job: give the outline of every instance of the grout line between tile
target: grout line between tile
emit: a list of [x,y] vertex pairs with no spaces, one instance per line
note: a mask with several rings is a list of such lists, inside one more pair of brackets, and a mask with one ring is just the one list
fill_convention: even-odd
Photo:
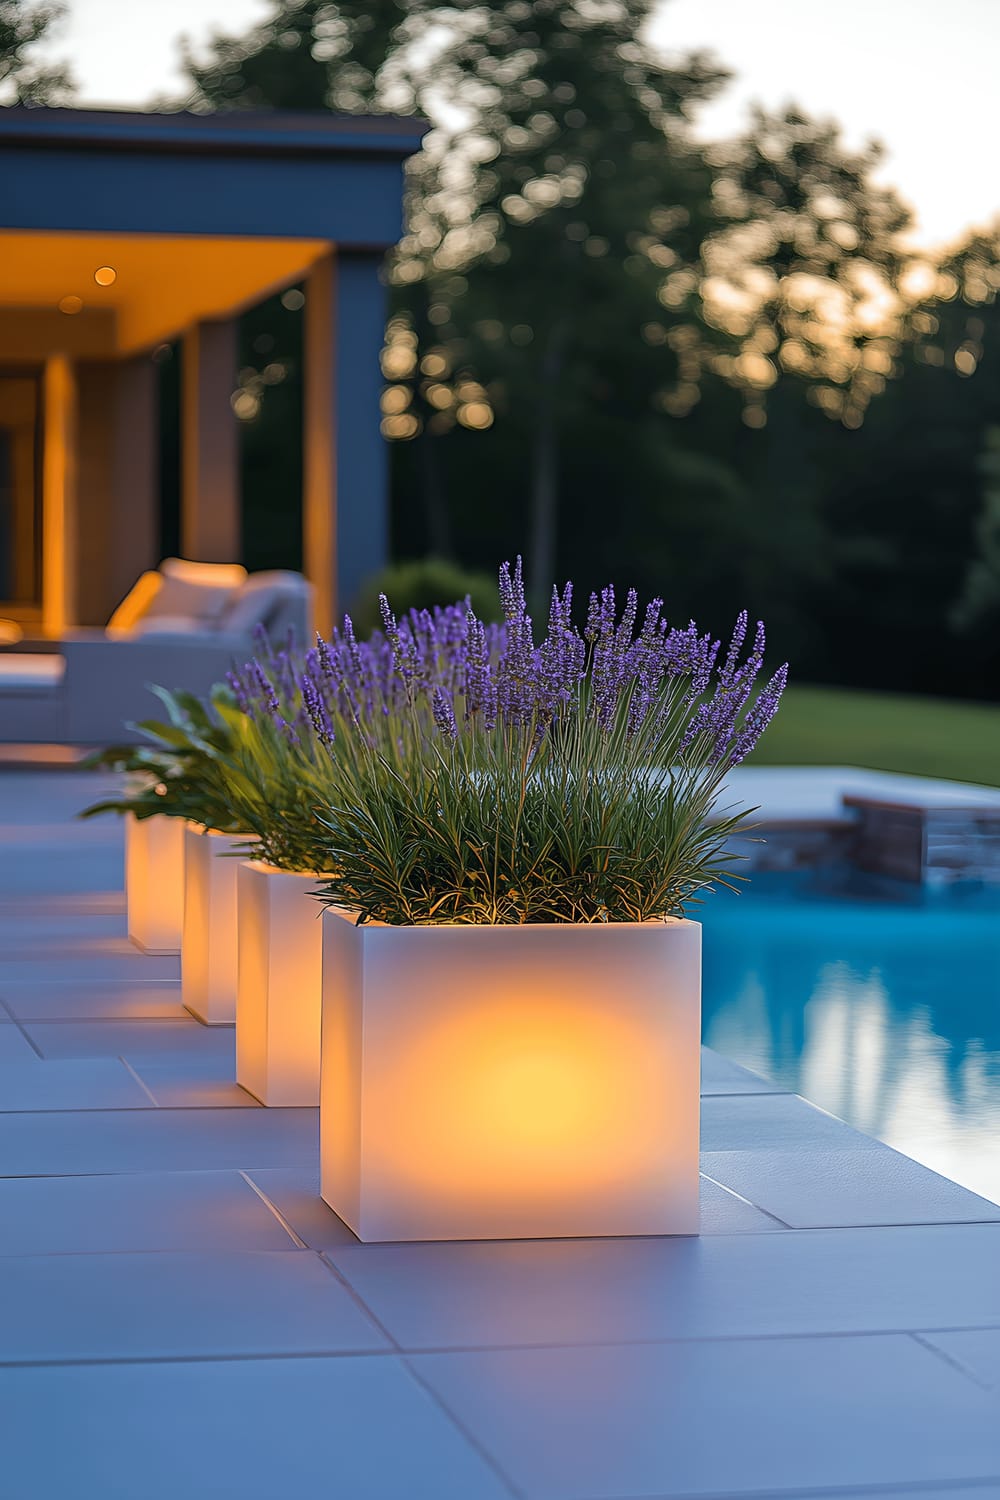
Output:
[[145,1082],[139,1075],[125,1056],[119,1055],[119,1060],[150,1100],[154,1107],[159,1108],[159,1104],[152,1092]]
[[734,1189],[716,1179],[702,1170],[699,1174],[701,1178],[712,1183],[728,1194],[758,1211],[766,1217],[786,1229],[790,1229],[794,1227],[759,1204],[739,1193]]
[[259,1198],[289,1236],[296,1248],[307,1251],[310,1247],[306,1243],[297,1233],[286,1218],[264,1192],[244,1170],[239,1170],[238,1174]]
[[0,1006],[7,1014],[10,1024],[13,1024],[38,1058],[44,1061],[44,1055],[22,1023],[13,1013],[7,1004],[0,995]]
[[932,1339],[933,1332],[941,1332],[945,1330],[929,1330],[927,1336],[918,1331],[910,1330],[909,1337],[937,1358],[941,1360],[956,1372],[968,1379],[980,1389],[991,1393],[995,1387],[988,1381],[983,1379],[970,1367],[962,1361],[934,1343]]

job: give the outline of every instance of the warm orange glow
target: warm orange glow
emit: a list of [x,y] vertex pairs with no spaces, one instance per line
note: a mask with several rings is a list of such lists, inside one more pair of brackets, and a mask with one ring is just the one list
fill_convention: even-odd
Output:
[[235,313],[302,276],[330,248],[325,241],[158,235],[119,235],[6,231],[0,231],[0,263],[4,267],[3,303],[8,306],[41,308],[59,305],[62,311],[79,311],[83,304],[79,296],[66,296],[67,287],[101,286],[100,306],[115,312],[114,352],[129,353],[171,338],[196,321]]
[[310,1107],[319,1103],[322,966],[321,906],[310,895],[319,877],[283,872],[257,862],[241,863],[238,872],[238,981],[236,1019],[237,1082],[267,1106]]
[[44,409],[45,413],[42,479],[43,538],[42,583],[43,628],[46,634],[57,636],[75,621],[76,529],[76,442],[77,396],[73,364],[64,355],[56,354],[46,362],[44,376]]
[[180,948],[183,904],[184,820],[163,816],[138,820],[130,815],[126,819],[126,888],[129,938],[138,946],[150,953],[177,952]]
[[321,1188],[324,1198],[364,1240],[484,1238],[698,1232],[699,927],[692,923],[526,928],[357,928],[337,912],[324,916],[323,1058],[321,1088]]
[[81,312],[83,307],[82,299],[78,296],[74,295],[66,295],[59,300],[58,307],[59,311],[67,315],[75,315]]
[[184,892],[181,948],[182,1004],[206,1024],[231,1024],[235,1021],[237,977],[237,860],[229,856],[242,840],[186,825],[184,836]]

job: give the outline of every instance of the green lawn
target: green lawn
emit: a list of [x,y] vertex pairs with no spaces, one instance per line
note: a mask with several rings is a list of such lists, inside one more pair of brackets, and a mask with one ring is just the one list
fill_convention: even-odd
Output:
[[847,764],[1000,786],[1000,707],[949,700],[827,688],[793,687],[787,690],[778,714],[750,761],[755,764]]

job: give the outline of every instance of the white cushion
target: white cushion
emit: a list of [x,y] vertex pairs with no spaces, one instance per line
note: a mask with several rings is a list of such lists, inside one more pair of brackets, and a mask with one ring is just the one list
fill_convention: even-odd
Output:
[[267,628],[284,601],[290,594],[296,597],[308,592],[309,587],[300,573],[287,570],[265,570],[249,575],[229,605],[220,622],[220,628],[228,635],[249,636],[259,623]]
[[144,621],[157,618],[186,619],[211,629],[218,627],[224,613],[246,578],[246,570],[239,565],[195,563],[179,559],[167,559],[161,565],[162,585],[152,598],[142,617]]

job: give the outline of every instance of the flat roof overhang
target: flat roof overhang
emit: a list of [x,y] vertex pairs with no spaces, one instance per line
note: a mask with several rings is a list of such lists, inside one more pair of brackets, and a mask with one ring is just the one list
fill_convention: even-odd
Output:
[[[329,241],[319,240],[178,235],[116,235],[0,230],[0,359],[34,359],[45,346],[58,347],[81,358],[123,357],[162,343],[197,321],[234,315],[305,277],[312,265],[329,251]],[[108,267],[115,275],[110,285],[101,285],[96,276]]]
[[401,231],[401,172],[406,159],[417,150],[428,127],[425,121],[398,118],[242,112],[214,115],[166,114],[17,107],[0,110],[0,229],[320,239],[345,247],[378,248],[394,244]]

